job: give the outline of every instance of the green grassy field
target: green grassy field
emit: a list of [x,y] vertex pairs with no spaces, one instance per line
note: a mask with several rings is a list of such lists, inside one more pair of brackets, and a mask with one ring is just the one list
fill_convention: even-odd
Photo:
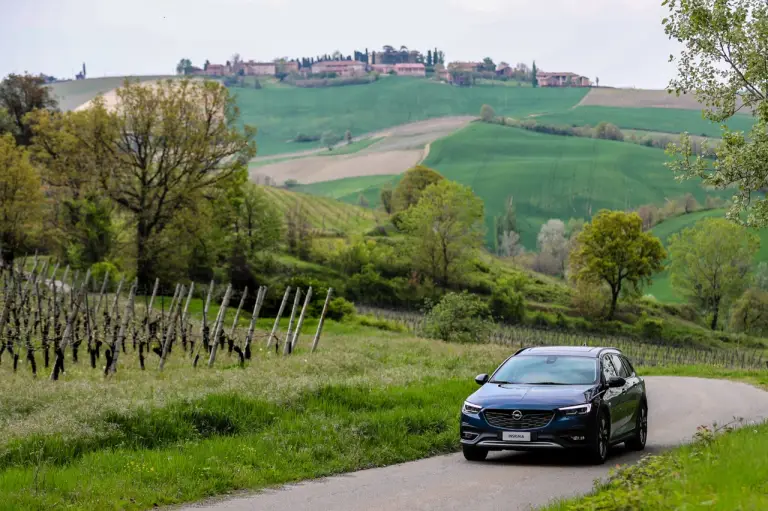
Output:
[[[437,170],[447,178],[469,185],[485,202],[487,222],[490,231],[493,216],[501,212],[507,196],[513,195],[517,209],[518,227],[526,247],[534,248],[539,227],[550,218],[559,218],[565,221],[573,217],[588,218],[602,208],[629,209],[645,204],[662,203],[666,197],[678,197],[690,191],[701,203],[708,193],[695,182],[677,183],[664,164],[667,160],[663,151],[619,142],[549,135],[500,126],[476,123],[455,134],[433,143],[429,156],[424,164]],[[353,198],[348,196],[341,199],[352,202]]]
[[[622,128],[671,133],[680,133],[686,131],[693,135],[699,135],[711,137],[719,137],[721,133],[719,125],[704,119],[700,111],[665,108],[626,108],[591,106],[582,106],[567,111],[538,116],[535,121],[547,124],[555,124],[577,126],[589,125],[594,126],[603,121],[610,122]],[[746,115],[736,115],[726,123],[732,129],[748,131],[753,123],[753,117]]]
[[[686,228],[692,227],[701,219],[712,217],[724,217],[726,210],[707,210],[679,216],[663,222],[654,227],[651,232],[660,238],[665,247],[670,236]],[[645,289],[644,293],[653,295],[657,299],[663,302],[681,303],[684,299],[675,294],[672,288],[668,272],[664,271],[656,275],[651,286]],[[768,228],[758,232],[760,239],[760,249],[755,257],[755,263],[768,260]]]
[[376,226],[376,211],[344,203],[331,198],[315,196],[268,186],[263,188],[273,202],[285,216],[299,203],[305,213],[312,228],[328,232],[332,231],[349,234],[366,232]]
[[374,176],[362,176],[302,185],[296,188],[299,191],[314,195],[338,199],[342,199],[348,202],[357,203],[360,194],[363,194],[372,206],[379,205],[379,194],[381,189],[388,185],[393,186],[399,178],[399,176],[393,175],[376,175]]
[[62,110],[72,110],[81,105],[89,101],[99,94],[105,93],[122,86],[126,78],[133,80],[148,81],[176,77],[168,75],[159,75],[155,76],[140,76],[136,77],[130,76],[97,78],[93,78],[85,80],[73,80],[65,82],[56,83],[49,85],[59,102],[59,108]]
[[586,93],[586,89],[561,89],[478,86],[470,88],[461,88],[422,79],[392,77],[368,85],[307,89],[297,88],[233,89],[242,113],[242,121],[258,127],[257,141],[260,155],[275,154],[319,147],[319,143],[294,143],[290,141],[300,132],[310,135],[319,135],[328,129],[342,135],[348,129],[356,136],[410,122],[438,117],[460,115],[479,115],[482,104],[491,104],[500,115],[521,116],[532,114],[565,111],[579,102]]

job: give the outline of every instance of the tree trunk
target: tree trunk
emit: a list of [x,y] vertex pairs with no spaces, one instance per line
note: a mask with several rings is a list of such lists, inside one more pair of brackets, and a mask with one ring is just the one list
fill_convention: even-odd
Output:
[[711,324],[711,330],[715,331],[717,328],[719,316],[719,312],[720,298],[715,298],[713,301],[713,316]]
[[4,243],[0,239],[0,268],[4,265],[12,268],[15,257],[15,252],[13,248],[10,243]]
[[137,227],[137,271],[136,275],[138,281],[139,289],[145,289],[152,280],[153,275],[152,260],[148,246],[149,238],[149,230],[144,221],[140,220]]
[[615,287],[611,286],[611,304],[608,317],[608,320],[613,320],[617,307],[618,298],[620,294],[621,287],[617,286]]

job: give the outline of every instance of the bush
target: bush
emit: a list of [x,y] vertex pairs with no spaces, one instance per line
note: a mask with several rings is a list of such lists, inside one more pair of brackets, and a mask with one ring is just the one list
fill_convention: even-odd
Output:
[[294,138],[293,141],[299,143],[316,142],[321,139],[321,135],[311,135],[302,133],[298,133]]
[[525,312],[524,299],[521,293],[517,292],[512,288],[502,284],[493,289],[489,303],[490,309],[494,318],[506,323],[517,324],[523,320]]
[[489,105],[485,104],[481,106],[480,116],[483,122],[489,122],[493,121],[496,116],[494,109]]
[[287,188],[293,188],[299,186],[299,182],[295,179],[289,179],[284,182],[284,186]]
[[493,327],[490,311],[486,303],[479,298],[466,292],[460,294],[451,292],[445,295],[437,305],[430,310],[426,317],[424,332],[428,337],[439,339],[450,342],[482,342],[487,341]]
[[664,321],[660,319],[650,318],[644,313],[642,318],[637,322],[636,327],[637,331],[643,338],[651,340],[661,340],[664,333]]
[[327,311],[326,312],[326,318],[338,321],[342,321],[346,318],[352,317],[356,315],[356,310],[353,303],[341,297],[336,297],[329,302]]
[[595,128],[595,138],[602,139],[620,141],[624,141],[624,136],[622,131],[616,126],[610,123],[604,122],[600,122]]
[[576,286],[572,301],[572,305],[577,309],[582,316],[591,319],[597,319],[603,316],[609,299],[607,291],[603,286],[580,281]]
[[91,266],[91,289],[95,292],[100,290],[107,272],[109,272],[109,275],[107,283],[107,291],[114,290],[117,284],[122,277],[122,274],[114,264],[108,261],[104,261],[95,264]]

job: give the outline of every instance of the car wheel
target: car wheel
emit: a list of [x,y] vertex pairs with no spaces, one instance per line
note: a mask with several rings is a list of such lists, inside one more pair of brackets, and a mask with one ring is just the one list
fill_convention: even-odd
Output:
[[489,453],[488,449],[479,448],[467,445],[462,445],[463,454],[466,460],[471,461],[484,461]]
[[647,405],[643,403],[640,408],[637,418],[637,422],[634,435],[631,439],[625,442],[626,447],[631,450],[640,451],[644,450],[647,441],[648,421]]
[[606,461],[608,452],[610,435],[610,428],[607,414],[604,411],[599,413],[596,425],[590,453],[592,462],[596,464],[602,464]]

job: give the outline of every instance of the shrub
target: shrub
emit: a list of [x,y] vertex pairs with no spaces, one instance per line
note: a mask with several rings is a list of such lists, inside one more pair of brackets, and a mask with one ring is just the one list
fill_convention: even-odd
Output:
[[318,135],[309,135],[311,134],[298,133],[293,141],[298,143],[315,142],[319,141],[322,138]]
[[466,292],[460,293],[449,293],[444,296],[439,303],[430,310],[426,317],[424,332],[428,337],[440,339],[450,342],[482,342],[487,340],[493,327],[490,311],[486,303],[479,298]]
[[487,122],[492,122],[496,115],[494,109],[489,105],[485,104],[481,106],[480,115],[482,121]]
[[495,318],[506,323],[517,324],[523,320],[525,312],[524,299],[522,294],[505,285],[500,285],[493,289],[489,302],[490,310]]
[[604,315],[606,306],[609,300],[608,291],[602,286],[585,282],[579,282],[576,286],[572,301],[572,305],[576,308],[583,317],[594,319],[600,318]]
[[610,123],[604,122],[600,122],[595,128],[595,138],[602,139],[620,141],[624,141],[624,136],[622,131],[616,126]]
[[734,304],[731,309],[729,324],[730,329],[736,332],[758,335],[764,335],[768,330],[768,292],[758,289],[748,289]]
[[299,184],[297,180],[295,179],[289,179],[284,182],[284,186],[287,188],[293,188],[298,186]]
[[341,321],[345,319],[356,315],[356,310],[353,303],[341,297],[336,297],[329,302],[327,311],[326,312],[326,318],[337,321]]
[[95,291],[99,291],[103,283],[106,273],[109,272],[109,275],[107,283],[107,290],[114,290],[117,283],[122,277],[121,273],[113,263],[106,261],[102,261],[91,266],[91,288]]
[[644,338],[651,340],[658,340],[662,339],[664,332],[664,320],[649,317],[644,313],[642,318],[637,322],[636,327],[639,334]]

